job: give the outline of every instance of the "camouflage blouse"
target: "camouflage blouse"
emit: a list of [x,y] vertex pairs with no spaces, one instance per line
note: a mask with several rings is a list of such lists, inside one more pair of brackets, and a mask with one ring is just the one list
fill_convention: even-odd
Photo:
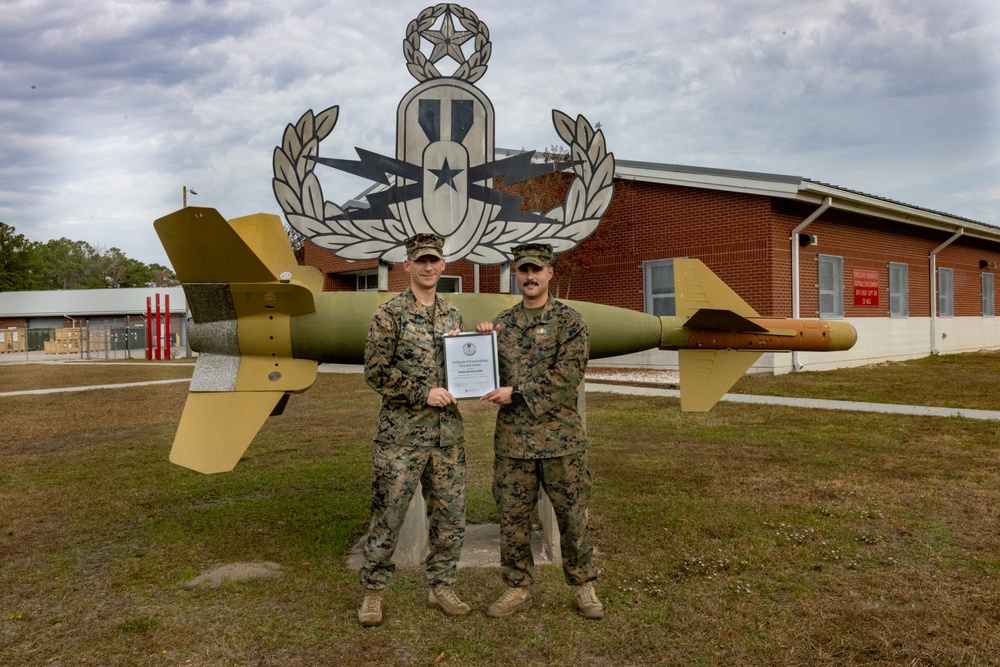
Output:
[[589,354],[587,326],[578,312],[549,296],[543,309],[529,320],[520,304],[501,312],[494,323],[502,325],[498,334],[500,386],[519,386],[524,400],[501,408],[498,412],[494,445],[496,455],[511,458],[533,459],[557,457],[585,451],[587,443],[583,421],[577,407],[578,389],[583,380]]
[[365,344],[365,379],[370,386],[383,396],[375,441],[449,447],[463,442],[463,421],[457,406],[453,405],[443,408],[428,406],[426,402],[431,388],[446,386],[443,333],[463,327],[460,311],[438,297],[433,308],[434,316],[430,317],[430,308],[419,303],[411,290],[407,291],[391,299],[376,310]]

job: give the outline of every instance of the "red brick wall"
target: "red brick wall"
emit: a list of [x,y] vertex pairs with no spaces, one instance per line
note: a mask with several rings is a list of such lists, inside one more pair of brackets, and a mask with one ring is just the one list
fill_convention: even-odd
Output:
[[[1000,266],[1000,257],[993,244],[963,236],[937,256],[937,268],[952,268],[954,277],[955,316],[982,316],[982,272],[988,272],[996,276],[998,270],[994,268],[979,269],[979,260],[984,259]],[[994,309],[996,312],[996,291],[998,279],[994,277]],[[911,315],[913,310],[911,297]],[[942,238],[941,242],[947,239]]]
[[699,258],[759,312],[769,312],[772,306],[773,292],[767,278],[773,250],[768,228],[769,199],[748,195],[631,181],[618,180],[616,196],[623,194],[622,202],[611,209],[602,225],[608,225],[606,248],[594,264],[572,277],[569,298],[587,301],[595,301],[638,310],[643,308],[643,261],[685,257]]
[[[559,297],[643,310],[643,261],[682,257],[699,258],[762,316],[788,317],[792,315],[790,234],[793,229],[816,210],[817,206],[764,196],[616,179],[616,195],[599,229],[574,250],[559,257],[552,289]],[[929,316],[929,253],[950,237],[951,233],[886,221],[856,213],[830,209],[804,231],[819,237],[819,244],[799,249],[801,317],[818,316],[817,255],[825,254],[844,257],[844,308],[846,318],[889,316],[888,262],[907,263],[909,275],[909,316]],[[962,237],[938,255],[937,265],[954,269],[955,316],[981,316],[980,258],[1000,264],[1000,244]],[[355,290],[355,277],[336,274],[375,268],[376,262],[346,262],[307,241],[304,263],[319,267],[327,276],[325,290]],[[524,196],[526,209],[547,210],[563,201],[571,176],[556,174],[507,188]],[[879,306],[873,307],[854,306],[854,269],[875,269],[879,278]],[[463,292],[474,292],[473,264],[462,260],[448,266],[445,274],[462,276]],[[499,267],[481,267],[480,292],[499,292]],[[401,291],[409,284],[400,264],[391,268],[389,291]]]
[[[887,221],[845,211],[829,210],[803,232],[819,237],[818,245],[800,248],[800,312],[803,317],[816,317],[818,308],[817,271],[817,255],[822,254],[841,256],[844,261],[844,317],[889,317],[889,261],[908,265],[909,315],[913,318],[930,316],[929,281],[930,253],[951,237],[952,233]],[[1000,263],[1000,245],[963,236],[937,254],[937,267],[954,269],[955,316],[978,316],[982,313],[979,259]],[[783,272],[790,286],[790,231],[816,209],[798,203],[775,200],[774,208],[777,221],[775,243],[787,248],[775,266],[776,272]],[[876,307],[854,306],[854,269],[869,269],[878,271],[880,304]]]

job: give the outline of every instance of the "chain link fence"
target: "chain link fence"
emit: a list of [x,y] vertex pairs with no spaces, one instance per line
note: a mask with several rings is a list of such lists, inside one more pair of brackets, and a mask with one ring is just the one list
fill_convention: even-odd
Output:
[[[147,328],[145,324],[129,326],[89,326],[80,328],[20,329],[13,328],[0,330],[0,362],[26,359],[31,361],[77,359],[90,360],[147,359]],[[162,341],[162,358],[166,359],[184,356],[185,350],[181,347],[180,334],[171,332],[171,342]]]

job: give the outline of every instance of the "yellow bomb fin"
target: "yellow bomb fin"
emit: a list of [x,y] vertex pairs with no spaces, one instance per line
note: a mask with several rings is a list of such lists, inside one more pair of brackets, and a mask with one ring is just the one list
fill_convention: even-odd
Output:
[[674,284],[676,299],[676,312],[678,316],[691,317],[701,309],[728,310],[743,317],[759,317],[758,313],[707,267],[704,263],[696,259],[674,259]]
[[[186,207],[155,221],[154,227],[169,258],[180,283],[255,283],[277,281],[278,277],[232,225],[214,208]],[[287,238],[282,242],[287,246]]]
[[708,412],[758,359],[762,353],[751,351],[723,350],[693,350],[683,349],[678,351],[681,392],[681,410],[687,412]]
[[155,221],[154,226],[178,277],[184,285],[192,320],[189,333],[192,346],[199,354],[188,397],[173,444],[170,461],[204,473],[224,472],[233,469],[262,425],[289,392],[303,392],[315,382],[317,367],[316,360],[294,358],[290,319],[315,312],[315,295],[322,291],[323,275],[316,267],[299,266],[279,216],[268,214],[256,214],[227,221],[213,208],[187,207]]
[[279,404],[284,395],[281,391],[269,392],[223,392],[189,393],[174,440],[170,455],[170,462],[206,474],[231,471],[239,461],[259,429]]
[[[316,267],[299,265],[279,216],[269,214],[255,214],[226,221],[216,209],[196,207],[186,207],[155,221],[154,226],[179,281],[183,284],[238,284],[261,285],[277,283],[299,285],[313,292],[321,292],[323,287],[323,275]],[[309,312],[312,307],[310,297]]]
[[[282,272],[292,270],[297,267],[298,263],[280,218],[276,215],[260,213],[232,219],[228,223],[248,247],[273,275],[280,276]],[[318,288],[322,290],[322,282]]]

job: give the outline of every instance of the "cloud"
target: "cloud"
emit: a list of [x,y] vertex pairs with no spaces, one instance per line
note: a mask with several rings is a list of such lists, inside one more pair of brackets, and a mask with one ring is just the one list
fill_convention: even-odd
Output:
[[[552,108],[602,123],[610,148],[619,158],[800,175],[999,225],[996,185],[1000,180],[1000,78],[998,11],[989,0],[825,0],[679,3],[511,0],[470,6],[489,27],[494,49],[488,71],[478,85],[495,104],[497,146],[541,149],[559,141],[550,121]],[[270,185],[272,152],[283,131],[306,110],[341,105],[340,122],[321,150],[327,156],[352,158],[355,146],[393,155],[396,105],[415,82],[406,71],[401,45],[408,24],[427,4],[389,1],[369,7],[350,1],[169,2],[96,0],[88,3],[35,0],[6,2],[0,40],[0,218],[35,242],[63,236],[121,250],[140,261],[166,263],[151,221],[181,206],[182,185],[198,191],[189,203],[217,207],[227,218],[259,211],[279,213]],[[343,202],[366,186],[360,179],[323,173],[325,198]]]

